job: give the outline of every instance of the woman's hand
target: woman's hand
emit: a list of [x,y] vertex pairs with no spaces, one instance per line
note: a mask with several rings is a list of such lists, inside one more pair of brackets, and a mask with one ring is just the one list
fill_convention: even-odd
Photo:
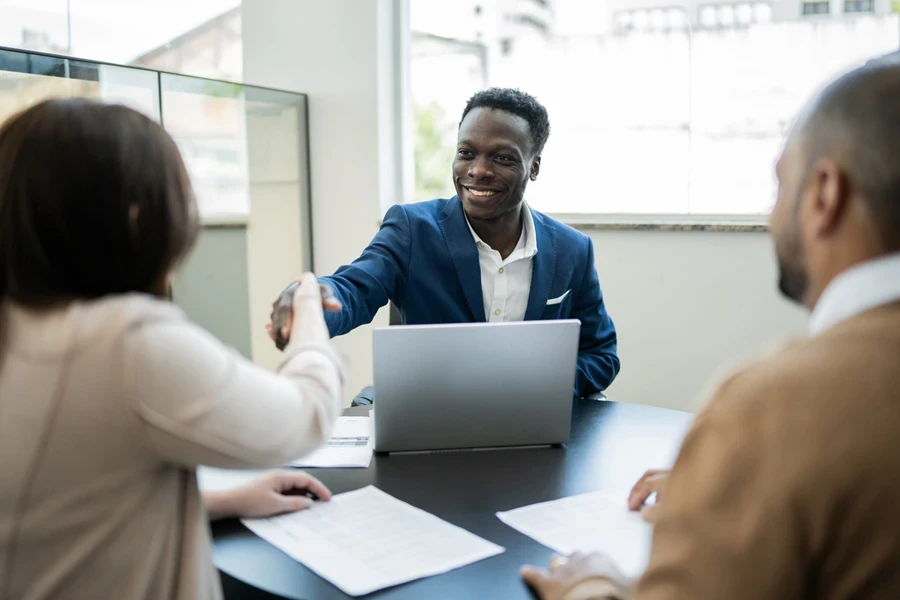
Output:
[[316,478],[304,472],[299,471],[280,470],[269,472],[241,486],[224,491],[206,491],[202,496],[204,505],[211,519],[232,518],[262,518],[296,511],[311,507],[315,501],[329,501],[332,495],[329,489]]
[[[304,293],[311,297],[315,297],[311,280],[316,281],[315,275],[308,273],[299,281],[293,282],[285,289],[274,303],[270,323],[266,324],[266,330],[275,343],[278,350],[283,350],[289,341],[295,318],[295,301],[297,297],[297,293],[305,284]],[[319,285],[318,286],[318,299],[323,309],[333,312],[340,311],[342,307],[340,302],[336,299],[333,291],[328,285]]]

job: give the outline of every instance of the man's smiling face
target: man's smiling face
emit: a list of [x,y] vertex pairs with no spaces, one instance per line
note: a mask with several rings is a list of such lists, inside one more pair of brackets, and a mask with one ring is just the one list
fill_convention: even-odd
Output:
[[537,175],[540,165],[540,157],[534,155],[533,141],[528,123],[525,119],[504,110],[481,107],[470,110],[459,126],[457,150],[453,163],[453,175],[455,188],[469,218],[476,220],[490,220],[517,209],[522,202],[529,178]]

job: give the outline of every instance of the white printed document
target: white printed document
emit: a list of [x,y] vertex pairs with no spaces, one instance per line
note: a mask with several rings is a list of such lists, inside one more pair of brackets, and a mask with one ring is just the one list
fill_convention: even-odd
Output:
[[349,417],[341,416],[338,420],[331,436],[325,446],[301,458],[291,462],[290,466],[309,468],[366,468],[370,465],[373,453],[372,420],[368,417]]
[[629,511],[627,504],[627,493],[594,492],[528,506],[513,510],[497,513],[497,517],[511,527],[562,555],[566,556],[578,551],[586,552],[597,551],[608,555],[622,570],[627,576],[636,577],[645,571],[649,558],[652,526],[644,521],[638,512]]
[[367,594],[384,588],[449,571],[502,553],[504,549],[448,522],[399,500],[372,486],[334,496],[330,502],[317,503],[310,509],[266,519],[246,519],[242,522],[252,531],[349,595],[356,596]]

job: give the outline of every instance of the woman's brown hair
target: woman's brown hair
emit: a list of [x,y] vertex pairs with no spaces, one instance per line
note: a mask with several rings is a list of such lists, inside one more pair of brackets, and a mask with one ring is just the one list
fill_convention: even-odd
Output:
[[0,297],[31,307],[132,292],[165,295],[167,276],[191,250],[198,233],[197,209],[185,165],[172,138],[153,120],[130,108],[79,99],[66,99],[41,102],[10,119],[0,129]]

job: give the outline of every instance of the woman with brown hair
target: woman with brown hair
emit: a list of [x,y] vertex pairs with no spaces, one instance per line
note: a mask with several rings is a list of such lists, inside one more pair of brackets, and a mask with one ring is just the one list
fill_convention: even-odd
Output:
[[[279,466],[315,448],[325,440],[341,408],[342,363],[330,344],[319,287],[312,274],[304,277],[294,298],[290,340],[277,375],[254,366],[188,320],[165,296],[171,274],[189,252],[198,232],[197,210],[184,164],[172,139],[152,120],[128,108],[72,99],[43,102],[10,119],[0,130],[0,540],[0,598],[37,600],[42,598],[191,599],[221,597],[219,581],[211,560],[207,516],[196,480],[195,467],[251,468]],[[260,516],[306,506],[310,499],[286,494],[296,487],[327,499],[329,490],[307,475],[272,474],[233,492],[206,495],[211,516]]]

